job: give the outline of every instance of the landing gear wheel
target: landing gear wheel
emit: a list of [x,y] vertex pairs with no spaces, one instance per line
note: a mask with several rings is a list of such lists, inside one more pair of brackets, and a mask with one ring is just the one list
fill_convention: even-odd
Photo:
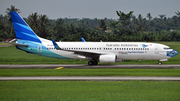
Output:
[[96,61],[95,59],[93,62],[93,65],[97,65],[98,63],[97,59]]
[[159,65],[162,65],[161,61],[160,63],[159,61]]
[[96,60],[92,60],[88,62],[89,67],[90,66],[99,64],[98,63],[98,61]]
[[94,62],[90,61],[88,63],[89,66],[93,65],[93,63]]

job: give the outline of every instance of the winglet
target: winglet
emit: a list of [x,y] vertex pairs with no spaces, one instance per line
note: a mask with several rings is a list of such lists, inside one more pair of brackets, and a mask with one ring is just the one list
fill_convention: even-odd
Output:
[[82,42],[86,42],[82,36],[81,38]]
[[54,46],[57,50],[61,50],[61,49],[53,39],[51,37],[51,40]]

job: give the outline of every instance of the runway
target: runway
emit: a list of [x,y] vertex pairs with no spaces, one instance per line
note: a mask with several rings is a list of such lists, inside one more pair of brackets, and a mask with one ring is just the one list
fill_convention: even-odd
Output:
[[180,69],[180,65],[114,65],[108,64],[110,65],[106,64],[108,65],[100,65],[90,66],[82,64],[65,65],[59,64],[44,64],[42,65],[0,65],[0,69],[55,69],[61,67],[61,69],[101,69],[105,68],[103,69],[107,68],[122,69]]
[[130,77],[124,76],[126,77],[118,76],[70,76],[66,77],[62,76],[36,76],[34,77],[0,77],[0,81],[4,81],[19,80],[48,80],[63,81],[125,81],[134,80],[149,81],[180,81],[180,77],[142,77],[136,76]]
[[[180,81],[180,77],[150,77],[132,76],[32,76],[34,77],[26,76],[21,76],[19,77],[0,77],[1,82],[2,81],[15,80],[49,80],[66,81],[125,81],[134,80],[151,81]],[[65,65],[59,64],[55,65],[53,64],[49,64],[47,65],[0,65],[0,69],[104,69],[108,68],[121,69],[180,69],[180,65],[98,65],[94,66],[82,65]]]

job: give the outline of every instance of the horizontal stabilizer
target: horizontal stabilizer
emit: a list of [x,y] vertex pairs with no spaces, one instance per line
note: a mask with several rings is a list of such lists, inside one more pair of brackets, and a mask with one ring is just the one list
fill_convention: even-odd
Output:
[[8,43],[11,44],[18,46],[27,47],[30,45],[19,44],[17,43]]

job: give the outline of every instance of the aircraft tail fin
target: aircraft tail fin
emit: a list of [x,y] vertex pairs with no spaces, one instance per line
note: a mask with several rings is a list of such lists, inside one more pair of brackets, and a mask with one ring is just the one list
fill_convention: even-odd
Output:
[[11,14],[11,18],[13,23],[14,28],[17,39],[18,40],[24,40],[36,42],[41,43],[41,40],[39,38],[34,32],[22,18],[16,11],[11,11],[10,14]]

